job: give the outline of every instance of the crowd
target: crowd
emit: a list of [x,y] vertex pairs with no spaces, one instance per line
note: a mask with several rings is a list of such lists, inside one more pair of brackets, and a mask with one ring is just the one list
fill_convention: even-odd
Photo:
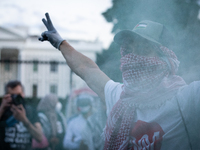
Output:
[[117,33],[114,37],[114,41],[120,46],[121,60],[121,64],[120,68],[122,73],[123,83],[115,82],[111,79],[103,72],[99,68],[92,60],[77,51],[65,40],[60,35],[54,27],[48,13],[46,13],[46,19],[41,19],[48,30],[41,34],[40,41],[49,41],[56,49],[60,50],[68,65],[74,73],[81,77],[96,94],[105,106],[101,106],[100,112],[106,113],[107,122],[99,117],[99,112],[93,112],[92,98],[91,95],[84,94],[76,96],[76,108],[78,113],[68,120],[66,125],[66,120],[63,121],[63,116],[57,107],[58,99],[55,95],[48,95],[43,98],[38,105],[37,109],[30,109],[21,99],[21,104],[17,105],[12,102],[13,94],[19,94],[22,100],[24,96],[22,84],[13,85],[7,84],[5,90],[6,95],[3,98],[0,109],[1,129],[0,135],[1,149],[26,149],[30,148],[41,149],[45,149],[98,150],[102,149],[109,150],[139,150],[143,149],[160,150],[195,150],[200,149],[200,139],[199,132],[200,120],[198,116],[200,103],[200,82],[196,81],[189,84],[185,83],[184,79],[176,74],[179,66],[179,62],[174,52],[168,48],[171,39],[169,32],[165,26],[157,22],[146,20],[140,22],[131,30],[123,30]]

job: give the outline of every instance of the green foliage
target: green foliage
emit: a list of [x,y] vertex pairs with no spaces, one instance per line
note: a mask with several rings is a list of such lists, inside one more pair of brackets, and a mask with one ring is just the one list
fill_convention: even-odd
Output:
[[[197,19],[199,8],[195,0],[113,0],[113,6],[106,11],[102,14],[108,22],[113,23],[112,33],[116,33],[123,29],[128,29],[132,30],[137,23],[143,20],[150,20],[162,23],[170,30],[174,37],[172,41],[174,44],[170,46],[176,54],[181,63],[180,65],[178,74],[183,76],[186,81],[190,82],[194,80],[199,80],[200,74],[197,70],[200,66],[199,67],[200,61],[200,50],[199,52],[200,44],[199,39],[200,31],[200,27],[199,20]],[[116,81],[121,81],[121,73],[119,69],[120,62],[119,47],[113,43],[111,43],[110,47],[102,53],[97,55],[97,63],[104,72],[112,79]]]

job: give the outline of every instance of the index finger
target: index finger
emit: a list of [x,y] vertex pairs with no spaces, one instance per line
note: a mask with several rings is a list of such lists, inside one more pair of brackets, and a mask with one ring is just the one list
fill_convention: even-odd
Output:
[[5,98],[10,97],[11,94],[7,94],[3,96]]
[[13,100],[11,98],[11,95],[9,94],[7,94],[3,96],[3,100],[9,101]]
[[43,18],[42,20],[44,24],[48,30],[49,31],[54,29],[54,28],[49,15],[50,14],[46,13],[45,12],[46,20]]
[[48,30],[49,30],[48,27],[47,21],[43,18],[42,21]]

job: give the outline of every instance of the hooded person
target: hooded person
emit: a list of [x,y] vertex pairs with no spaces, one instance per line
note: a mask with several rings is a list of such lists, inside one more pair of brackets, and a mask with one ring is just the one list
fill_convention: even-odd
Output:
[[65,123],[64,116],[56,109],[60,109],[62,107],[59,101],[57,96],[54,94],[48,94],[42,99],[40,101],[37,107],[38,115],[40,119],[43,129],[43,131],[48,140],[52,150],[55,149],[63,149],[62,144],[63,139],[65,132],[66,125]]
[[181,149],[200,149],[200,139],[199,132],[200,120],[198,116],[200,112],[200,95],[199,93],[200,85],[199,81],[191,83],[188,86],[183,79],[176,74],[179,64],[179,62],[174,52],[167,47],[168,41],[172,40],[162,24],[147,20],[142,21],[135,26],[133,30],[123,30],[116,34],[114,38],[115,42],[120,45],[121,59],[121,68],[123,80],[123,84],[115,82],[102,72],[94,62],[74,49],[67,41],[63,40],[54,27],[47,12],[46,17],[47,20],[43,19],[43,22],[49,31],[43,32],[39,40],[43,41],[47,40],[55,47],[60,50],[72,71],[81,77],[88,85],[106,104],[108,117],[106,126],[104,132],[105,145],[104,149],[114,150],[139,149],[148,149],[165,150],[170,149],[174,150]]

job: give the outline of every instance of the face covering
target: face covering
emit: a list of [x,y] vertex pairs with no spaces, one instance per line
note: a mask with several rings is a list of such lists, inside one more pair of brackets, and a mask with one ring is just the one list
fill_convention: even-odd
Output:
[[163,78],[164,76],[168,76],[169,75],[169,71],[167,63],[157,57],[150,57],[140,56],[130,53],[132,54],[128,54],[121,58],[121,69],[123,78],[124,86],[129,89],[135,91],[146,90],[150,90],[150,89],[155,87]]
[[92,106],[79,106],[78,108],[81,113],[84,114],[88,113],[90,111],[90,107]]
[[59,101],[56,105],[55,110],[60,111],[61,111],[62,107],[62,105]]
[[160,57],[156,56],[152,57],[148,57],[134,54],[135,53],[129,53],[125,55],[122,54],[126,53],[123,51],[127,51],[125,46],[122,46],[120,50],[122,56],[121,61],[121,68],[123,79],[124,87],[126,91],[130,90],[132,92],[141,91],[142,89],[145,93],[156,87],[161,81],[164,77],[168,77],[170,74],[174,74],[177,70],[179,63],[177,59],[175,54],[170,50],[165,47],[161,46],[159,49],[164,56],[165,57]]

